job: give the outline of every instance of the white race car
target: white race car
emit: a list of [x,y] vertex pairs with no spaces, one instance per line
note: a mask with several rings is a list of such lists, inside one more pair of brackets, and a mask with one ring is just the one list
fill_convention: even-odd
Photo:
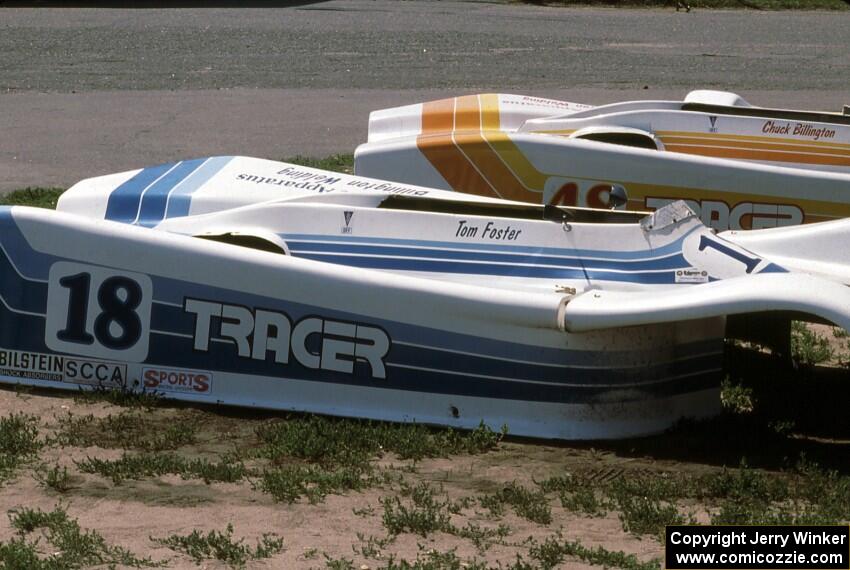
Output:
[[356,174],[474,194],[535,203],[609,208],[609,190],[614,184],[628,201],[622,207],[652,211],[675,200],[684,199],[706,224],[716,229],[760,229],[850,217],[850,107],[842,113],[779,110],[754,107],[733,92],[693,91],[682,101],[634,101],[594,107],[526,96],[489,94],[464,96],[372,112],[367,140],[355,153]]
[[215,156],[84,180],[62,195],[57,212],[24,207],[0,208],[0,381],[72,389],[88,386],[152,391],[183,400],[473,428],[482,421],[497,429],[505,423],[513,434],[549,438],[617,438],[662,431],[682,417],[704,417],[718,412],[725,316],[768,311],[800,312],[850,329],[850,220],[791,228],[715,234],[681,201],[650,214],[531,205],[346,175],[259,159]]

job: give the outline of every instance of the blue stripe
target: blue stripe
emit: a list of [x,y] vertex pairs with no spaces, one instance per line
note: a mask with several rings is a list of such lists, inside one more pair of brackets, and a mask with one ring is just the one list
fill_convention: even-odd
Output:
[[0,246],[4,249],[9,260],[27,280],[47,280],[50,266],[61,258],[46,254],[33,255],[31,248],[15,222],[12,213],[12,206],[0,206],[0,235],[2,239]]
[[645,260],[604,260],[584,259],[576,257],[556,257],[540,255],[530,255],[482,252],[478,251],[454,251],[449,249],[379,246],[348,244],[295,242],[287,242],[291,252],[305,255],[327,253],[350,254],[366,254],[372,256],[391,256],[407,258],[423,258],[497,262],[513,264],[549,265],[560,267],[572,267],[578,269],[591,266],[596,269],[610,269],[634,271],[641,270],[677,269],[683,267],[689,267],[680,254]]
[[224,168],[234,157],[232,156],[210,157],[171,193],[167,200],[165,218],[181,217],[188,215],[192,198],[192,194],[210,179]]
[[[515,277],[601,280],[650,284],[666,284],[676,282],[673,270],[656,272],[642,271],[632,271],[623,273],[591,269],[557,268],[532,266],[483,264],[458,261],[442,261],[422,259],[403,259],[368,257],[359,257],[330,254],[301,254],[295,256],[322,262],[371,269],[411,271],[479,275],[491,275]],[[682,257],[683,266],[688,266]]]
[[141,203],[138,220],[139,224],[148,227],[154,226],[164,219],[169,193],[193,172],[204,163],[206,159],[196,159],[181,162],[172,170],[158,180],[143,193]]
[[699,226],[692,229],[675,241],[657,248],[649,248],[636,251],[614,251],[568,248],[511,245],[480,243],[465,243],[412,239],[405,239],[370,237],[356,237],[334,236],[315,234],[278,234],[285,241],[333,242],[355,244],[380,244],[400,246],[406,245],[444,249],[505,252],[539,254],[561,255],[607,259],[634,260],[642,260],[680,253],[682,241],[692,233],[698,230],[703,226]]
[[[382,389],[397,389],[423,393],[452,394],[531,401],[568,402],[621,401],[648,398],[718,386],[722,339],[634,352],[614,350],[610,352],[548,348],[459,334],[423,326],[386,320],[309,305],[302,305],[279,298],[271,298],[179,280],[152,276],[157,299],[165,292],[179,299],[190,295],[222,302],[265,307],[287,313],[294,321],[309,315],[359,322],[384,328],[393,340],[386,362],[388,367],[388,379],[372,379],[368,365],[357,362],[354,375],[304,368],[293,357],[285,366],[271,359],[262,361],[240,357],[236,345],[216,343],[215,350],[205,353],[194,351],[192,339],[152,333],[147,363],[280,378],[298,378],[327,384],[330,390],[335,383]],[[44,320],[11,312],[0,305],[0,347],[52,353],[44,344]],[[21,278],[12,267],[0,267],[0,284],[19,307],[35,308],[46,303],[47,287]],[[156,330],[189,334],[195,329],[194,317],[180,308],[155,304],[151,320]],[[3,248],[21,247],[9,256],[46,257],[25,243],[6,239],[17,232],[3,232]],[[632,362],[649,351],[656,363],[646,367],[633,367]],[[607,385],[647,382],[627,390],[616,390]],[[8,211],[0,210],[0,224],[14,226]],[[218,336],[219,319],[213,318],[212,337]],[[128,256],[146,247],[136,243],[128,251]],[[581,364],[602,365],[603,369],[584,369]],[[517,363],[498,360],[496,356],[523,360]],[[546,362],[561,364],[557,369],[540,366]],[[467,350],[478,354],[459,354],[449,349]],[[657,362],[669,356],[670,362]],[[553,384],[536,384],[542,380]],[[404,341],[425,346],[412,346]],[[483,379],[475,374],[491,376]]]
[[127,223],[133,223],[139,210],[140,202],[144,191],[160,177],[174,167],[176,163],[170,163],[144,169],[110,193],[106,211],[106,219]]

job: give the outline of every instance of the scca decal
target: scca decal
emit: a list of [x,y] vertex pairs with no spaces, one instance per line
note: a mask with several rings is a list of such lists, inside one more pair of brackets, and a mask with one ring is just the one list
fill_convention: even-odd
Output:
[[303,367],[354,375],[354,364],[358,361],[368,364],[372,378],[386,379],[385,358],[391,346],[391,339],[383,329],[365,324],[327,319],[317,316],[304,317],[294,324],[289,316],[282,312],[234,305],[198,299],[185,298],[184,311],[195,316],[194,351],[208,352],[211,337],[227,339],[236,343],[238,357],[264,361],[271,355],[275,363],[286,365],[290,363],[290,353]]
[[106,386],[126,386],[127,368],[124,364],[66,358],[64,369],[64,381],[73,383]]

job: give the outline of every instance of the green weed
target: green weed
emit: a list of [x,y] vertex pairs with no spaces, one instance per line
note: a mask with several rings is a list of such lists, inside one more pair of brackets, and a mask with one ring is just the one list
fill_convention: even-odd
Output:
[[396,561],[395,557],[391,556],[382,570],[488,570],[487,564],[474,560],[469,560],[465,561],[458,557],[454,549],[447,552],[440,552],[433,549],[423,552],[420,545],[420,551],[414,561],[410,562],[403,560]]
[[270,558],[283,550],[283,539],[274,534],[264,534],[253,548],[245,544],[243,539],[233,541],[233,526],[229,523],[224,532],[210,531],[206,535],[195,529],[188,535],[183,536],[175,534],[165,538],[151,538],[152,541],[189,556],[198,564],[205,560],[218,560],[234,568],[244,568],[248,561]]
[[821,335],[809,329],[804,323],[797,321],[793,321],[791,325],[791,348],[792,358],[797,362],[804,365],[813,366],[828,361],[834,356],[833,351],[827,339]]
[[533,491],[517,484],[512,482],[496,493],[479,499],[481,505],[490,510],[494,515],[499,516],[504,512],[504,505],[509,505],[513,508],[517,515],[536,523],[546,525],[552,522],[551,508],[543,491]]
[[299,155],[282,159],[282,161],[307,167],[349,174],[353,174],[354,168],[354,159],[353,154],[337,154],[322,158],[307,157]]
[[28,187],[23,189],[14,191],[0,197],[0,205],[20,205],[52,209],[55,209],[59,197],[64,191],[64,189],[56,188]]
[[11,414],[11,415],[0,418],[0,483],[12,476],[17,468],[34,457],[44,444],[38,439],[38,427],[37,418],[24,414]]
[[384,510],[382,518],[383,525],[392,536],[404,533],[414,533],[425,537],[432,533],[440,531],[450,533],[454,530],[449,511],[450,503],[449,499],[439,500],[436,496],[435,490],[429,485],[424,482],[410,489],[411,504],[403,503],[398,496],[382,497],[380,501]]
[[111,479],[116,486],[125,480],[137,480],[147,477],[155,477],[167,474],[176,474],[185,479],[202,479],[205,483],[218,482],[237,482],[249,476],[252,472],[241,462],[225,456],[220,461],[214,462],[204,459],[188,459],[172,453],[147,453],[136,455],[123,454],[118,460],[104,460],[90,457],[75,463],[83,473],[95,474]]
[[403,459],[419,460],[427,457],[442,457],[451,454],[473,454],[486,452],[496,447],[503,436],[483,425],[469,432],[461,432],[449,429],[438,430],[415,424],[398,424],[307,415],[292,417],[288,420],[268,422],[258,427],[256,432],[262,444],[252,455],[268,460],[271,465],[263,473],[257,487],[279,501],[293,503],[303,496],[313,503],[323,500],[328,494],[361,489],[381,483],[387,478],[376,475],[373,461],[387,452],[394,453]]
[[[77,521],[70,518],[62,506],[56,506],[53,511],[45,512],[38,509],[23,508],[9,512],[10,524],[19,536],[7,543],[0,543],[0,560],[6,568],[59,569],[79,568],[99,565],[143,567],[160,566],[149,558],[139,558],[124,548],[108,544],[98,532],[82,530]],[[42,531],[43,537],[50,546],[51,555],[44,558],[40,557],[39,540],[27,541],[27,536],[38,530]]]
[[161,405],[163,400],[162,396],[155,392],[145,391],[135,391],[129,388],[105,388],[99,387],[92,389],[87,389],[81,388],[75,395],[75,401],[86,404],[105,402],[121,407],[150,410]]
[[67,467],[61,467],[57,464],[52,467],[44,467],[35,471],[34,478],[44,487],[61,493],[65,493],[71,489],[70,477],[68,473]]
[[603,566],[607,568],[621,568],[627,570],[657,570],[660,566],[660,560],[653,560],[646,562],[641,562],[635,555],[627,554],[621,551],[610,551],[600,546],[595,548],[587,548],[578,541],[564,541],[560,534],[556,537],[550,537],[542,543],[532,542],[529,548],[529,556],[544,570],[548,570],[556,567],[563,563],[567,557],[577,558],[589,564]]
[[364,463],[359,466],[346,465],[336,468],[325,468],[309,465],[305,466],[299,465],[282,468],[264,470],[256,487],[262,491],[271,495],[277,501],[288,503],[293,503],[303,496],[312,504],[320,502],[329,494],[337,494],[351,490],[360,490],[372,485],[377,480],[372,475],[372,467]]
[[[738,9],[761,10],[835,10],[840,11],[848,9],[848,5],[841,0],[686,0],[692,9]],[[635,8],[669,8],[675,5],[668,0],[514,0],[524,3],[542,4],[552,6],[568,6],[601,5],[614,7]]]
[[161,419],[154,417],[149,413],[144,414],[134,411],[124,411],[119,414],[98,418],[92,415],[78,416],[71,414],[58,419],[57,433],[51,442],[61,446],[89,447],[94,446],[105,448],[135,449],[151,452],[156,452],[176,449],[182,446],[195,443],[198,424],[197,420],[182,417]]
[[[649,534],[660,537],[666,525],[684,524],[685,518],[679,514],[675,504],[662,502],[662,488],[669,486],[667,482],[660,479],[640,480],[628,480],[624,478],[614,479],[609,491],[613,503],[619,511],[619,515],[624,531],[636,534]],[[672,495],[666,495],[668,500],[672,500]]]
[[724,409],[737,414],[744,414],[753,412],[755,404],[754,401],[753,389],[740,383],[733,383],[727,374],[721,385],[721,403]]
[[607,509],[607,502],[597,495],[596,489],[599,485],[580,477],[570,474],[550,478],[539,483],[544,493],[556,492],[563,507],[572,512],[592,516],[605,516]]
[[377,559],[381,558],[383,549],[391,542],[391,538],[379,538],[371,535],[367,538],[361,532],[357,532],[356,535],[361,544],[359,547],[353,544],[352,548],[354,552],[366,558]]

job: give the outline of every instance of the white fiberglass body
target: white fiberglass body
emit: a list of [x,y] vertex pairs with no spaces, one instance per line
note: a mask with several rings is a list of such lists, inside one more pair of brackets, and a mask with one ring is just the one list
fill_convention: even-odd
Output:
[[706,225],[719,229],[762,229],[850,217],[850,114],[760,108],[732,93],[704,90],[691,92],[681,101],[632,101],[596,107],[519,95],[491,94],[471,95],[376,111],[370,115],[368,140],[355,153],[356,174],[525,202],[608,208],[608,191],[613,183],[626,189],[629,209],[654,210],[679,199],[686,200]]
[[[239,157],[217,157],[164,165],[82,181],[62,196],[58,213],[20,207],[0,209],[0,380],[53,387],[116,386],[150,390],[187,400],[467,427],[507,424],[511,433],[549,438],[614,438],[661,431],[682,417],[704,417],[717,412],[725,315],[766,311],[801,311],[850,329],[850,222],[839,221],[793,229],[715,234],[681,202],[652,214],[541,207],[321,171],[283,163]],[[836,255],[817,254],[834,247]]]

